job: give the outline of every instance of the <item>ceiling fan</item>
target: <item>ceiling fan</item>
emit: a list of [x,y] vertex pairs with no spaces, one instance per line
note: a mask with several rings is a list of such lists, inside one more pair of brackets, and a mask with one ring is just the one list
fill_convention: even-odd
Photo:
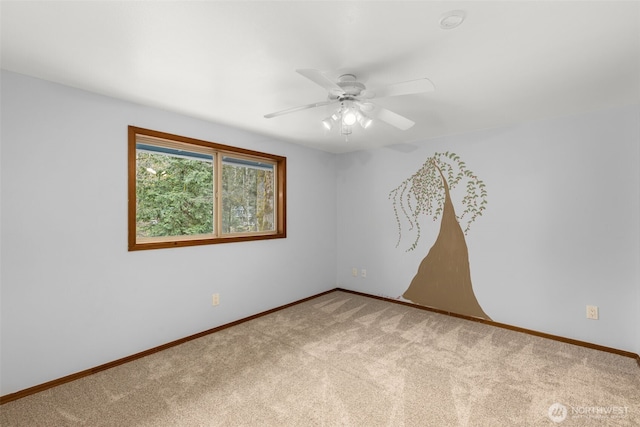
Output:
[[416,123],[411,120],[392,111],[374,104],[371,100],[375,98],[381,98],[430,92],[436,88],[428,78],[423,78],[376,88],[369,89],[363,83],[358,81],[354,74],[344,74],[339,77],[337,82],[332,81],[319,71],[314,69],[297,69],[298,73],[324,88],[328,91],[328,100],[291,108],[265,115],[264,118],[271,118],[308,109],[334,104],[339,104],[338,110],[322,121],[325,128],[330,131],[334,125],[339,125],[341,134],[347,137],[352,131],[352,126],[358,123],[365,129],[371,125],[373,118],[379,119],[401,130],[407,130]]

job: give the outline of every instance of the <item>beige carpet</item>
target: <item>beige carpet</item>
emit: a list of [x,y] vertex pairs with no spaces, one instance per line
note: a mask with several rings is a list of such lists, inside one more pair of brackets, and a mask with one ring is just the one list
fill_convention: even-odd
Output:
[[640,426],[640,367],[631,359],[344,292],[337,291],[74,382],[0,406],[0,425],[7,426],[430,426]]

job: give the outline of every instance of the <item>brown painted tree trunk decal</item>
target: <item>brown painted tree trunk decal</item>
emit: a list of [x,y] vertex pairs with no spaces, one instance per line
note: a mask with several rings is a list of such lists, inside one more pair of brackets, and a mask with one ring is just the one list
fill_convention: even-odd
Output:
[[[424,214],[433,217],[434,221],[442,217],[438,236],[434,244],[420,265],[416,275],[402,297],[418,304],[446,311],[480,318],[489,319],[478,303],[472,286],[465,234],[474,220],[481,215],[487,202],[485,186],[466,166],[455,153],[437,153],[426,161],[421,169],[390,193],[399,229],[399,244],[402,230],[399,209],[410,224],[410,229],[417,229],[417,237],[409,250],[415,249],[420,237],[419,215]],[[462,202],[465,209],[461,216],[457,217],[451,198],[450,189],[463,180],[467,182],[467,193]],[[467,224],[464,233],[459,222],[466,219]]]

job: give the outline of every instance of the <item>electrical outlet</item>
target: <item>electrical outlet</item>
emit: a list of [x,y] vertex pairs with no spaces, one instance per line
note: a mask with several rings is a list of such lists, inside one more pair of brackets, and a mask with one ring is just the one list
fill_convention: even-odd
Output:
[[220,301],[219,294],[218,295],[217,293],[212,295],[212,306],[215,306],[219,305]]
[[598,307],[596,306],[587,305],[586,308],[586,317],[589,319],[598,320]]
[[361,277],[365,278],[367,277],[367,273],[366,269],[362,269],[361,272]]
[[357,277],[358,275],[358,269],[354,267],[353,269],[352,267],[352,275],[353,277]]

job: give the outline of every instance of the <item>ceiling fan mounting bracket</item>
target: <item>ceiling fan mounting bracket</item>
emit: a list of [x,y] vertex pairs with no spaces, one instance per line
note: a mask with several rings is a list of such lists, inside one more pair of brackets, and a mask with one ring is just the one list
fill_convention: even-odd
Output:
[[353,74],[344,74],[338,77],[338,82],[342,83],[345,82],[351,82],[356,81],[356,76]]

